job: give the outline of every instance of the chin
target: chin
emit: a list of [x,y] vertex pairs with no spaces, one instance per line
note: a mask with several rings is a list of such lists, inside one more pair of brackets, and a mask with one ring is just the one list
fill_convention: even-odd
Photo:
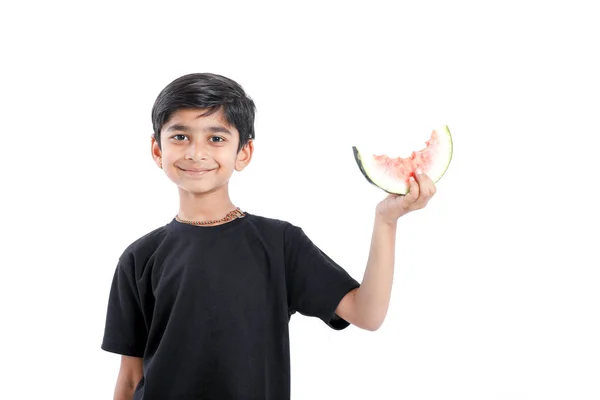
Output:
[[182,190],[191,194],[203,195],[213,193],[218,191],[222,189],[226,184],[218,184],[205,182],[199,183],[182,182],[177,186]]

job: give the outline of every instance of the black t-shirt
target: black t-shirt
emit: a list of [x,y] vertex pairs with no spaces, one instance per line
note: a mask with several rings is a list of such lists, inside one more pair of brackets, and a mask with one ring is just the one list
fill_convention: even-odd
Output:
[[216,226],[193,226],[175,220],[145,235],[129,245],[119,258],[109,296],[105,330],[101,348],[109,352],[143,358],[143,377],[136,390],[133,400],[284,400],[290,398],[290,360],[288,323],[295,311],[306,316],[319,318],[332,329],[341,330],[349,326],[348,322],[335,315],[335,310],[341,299],[351,290],[361,285],[317,247],[299,227],[287,222],[246,213],[246,217]]

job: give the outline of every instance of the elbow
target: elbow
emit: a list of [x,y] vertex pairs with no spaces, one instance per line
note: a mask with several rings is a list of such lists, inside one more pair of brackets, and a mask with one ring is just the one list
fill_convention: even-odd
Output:
[[372,319],[367,319],[363,321],[362,328],[365,330],[369,331],[374,332],[380,329],[383,324],[384,320],[384,318],[376,318],[378,319],[370,318]]
[[382,324],[381,323],[379,324],[375,324],[367,326],[365,329],[371,332],[373,332],[378,331]]
[[369,331],[374,332],[380,329],[384,322],[387,314],[387,310],[382,309],[374,311],[360,310],[363,312],[356,313],[360,316],[357,318],[360,322],[359,326],[363,329]]
[[366,306],[361,303],[357,297],[358,289],[355,289],[347,294],[341,301],[336,310],[336,314],[347,321],[361,329],[369,331],[376,331],[380,329],[386,317],[387,311],[387,305],[384,307],[378,307]]

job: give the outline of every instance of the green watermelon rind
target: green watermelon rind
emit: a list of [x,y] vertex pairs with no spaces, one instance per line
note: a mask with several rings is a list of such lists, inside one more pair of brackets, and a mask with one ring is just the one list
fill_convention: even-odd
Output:
[[[381,185],[379,185],[372,180],[369,174],[365,169],[362,160],[361,154],[357,147],[353,145],[352,149],[353,149],[354,158],[362,174],[368,182],[389,194],[402,195],[406,195],[409,190],[409,186],[405,185],[406,189],[403,191],[392,191],[391,189],[387,189]],[[437,177],[430,177],[434,183],[438,183],[447,171],[452,160],[453,154],[453,145],[454,145],[451,133],[448,126],[443,126],[447,136],[449,146],[448,147],[448,159],[444,167]]]
[[401,194],[403,193],[395,193],[388,190],[372,181],[369,175],[363,167],[360,153],[356,146],[352,146],[353,151],[355,160],[361,172],[368,182],[376,187],[390,194],[398,194],[403,195],[407,193]]
[[451,133],[447,125],[445,126],[444,126],[449,144],[448,151],[448,158],[447,162],[439,176],[435,177],[430,177],[434,183],[436,183],[440,181],[447,171],[452,160],[453,152],[453,141]]

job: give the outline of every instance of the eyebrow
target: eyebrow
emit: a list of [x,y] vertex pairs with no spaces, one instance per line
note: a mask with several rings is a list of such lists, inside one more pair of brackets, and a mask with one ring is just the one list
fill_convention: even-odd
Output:
[[[167,132],[177,131],[188,132],[192,132],[193,130],[192,128],[186,125],[180,124],[173,124],[167,128]],[[225,133],[231,135],[230,131],[224,127],[220,126],[210,126],[204,129],[204,131],[211,133]]]

